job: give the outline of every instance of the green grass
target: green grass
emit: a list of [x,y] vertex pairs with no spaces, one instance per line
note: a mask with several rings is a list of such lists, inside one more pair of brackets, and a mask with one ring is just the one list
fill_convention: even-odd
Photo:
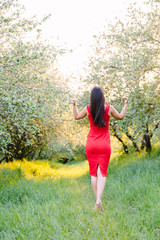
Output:
[[[160,154],[140,159],[133,158],[133,155],[110,163],[103,199],[104,212],[99,214],[92,211],[95,201],[91,187],[89,174],[85,173],[79,177],[68,177],[62,176],[58,178],[52,178],[37,180],[36,178],[26,179],[24,173],[20,167],[10,170],[7,167],[0,169],[0,208],[1,212],[0,221],[0,239],[5,240],[19,239],[34,240],[48,240],[52,239],[59,240],[68,240],[95,239],[108,240],[112,239],[121,240],[160,240]],[[82,168],[83,164],[79,163],[65,167],[71,170],[76,165]]]

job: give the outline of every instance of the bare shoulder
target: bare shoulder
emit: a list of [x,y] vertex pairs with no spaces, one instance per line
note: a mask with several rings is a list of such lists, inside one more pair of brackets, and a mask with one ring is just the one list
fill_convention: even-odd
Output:
[[88,115],[89,114],[88,109],[87,105],[88,106],[87,104],[83,109],[82,111]]
[[85,107],[86,110],[86,114],[89,115],[88,106],[87,104]]
[[108,114],[110,117],[112,114],[113,109],[114,109],[112,105],[111,104],[107,104],[109,105],[109,109]]

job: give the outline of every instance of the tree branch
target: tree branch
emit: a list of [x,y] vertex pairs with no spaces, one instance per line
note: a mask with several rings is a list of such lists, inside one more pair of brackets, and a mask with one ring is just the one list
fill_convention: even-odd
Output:
[[12,64],[0,65],[0,67],[5,68],[19,65],[20,64],[25,62],[26,61],[38,59],[34,57],[32,59],[32,56],[22,61],[20,61],[14,64]]
[[7,1],[3,3],[0,7],[1,10],[5,5],[10,4],[15,0],[7,0]]

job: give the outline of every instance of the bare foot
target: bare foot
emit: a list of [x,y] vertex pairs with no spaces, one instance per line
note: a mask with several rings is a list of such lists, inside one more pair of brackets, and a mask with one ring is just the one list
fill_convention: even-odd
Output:
[[93,210],[96,211],[100,212],[100,204],[96,203]]

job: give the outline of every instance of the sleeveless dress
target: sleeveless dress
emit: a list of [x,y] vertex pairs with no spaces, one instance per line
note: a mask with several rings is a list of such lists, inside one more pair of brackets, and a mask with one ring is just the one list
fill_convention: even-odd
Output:
[[102,176],[106,177],[107,175],[108,166],[110,158],[111,153],[110,138],[109,129],[108,131],[109,124],[109,120],[110,116],[108,114],[108,110],[109,112],[110,104],[106,105],[106,109],[103,116],[104,120],[105,120],[106,126],[102,127],[97,127],[99,126],[94,125],[94,121],[92,115],[91,116],[90,106],[88,105],[87,104],[88,116],[90,123],[90,130],[87,136],[86,150],[86,154],[89,164],[89,172],[91,176],[97,176],[97,165],[99,165],[102,175]]

